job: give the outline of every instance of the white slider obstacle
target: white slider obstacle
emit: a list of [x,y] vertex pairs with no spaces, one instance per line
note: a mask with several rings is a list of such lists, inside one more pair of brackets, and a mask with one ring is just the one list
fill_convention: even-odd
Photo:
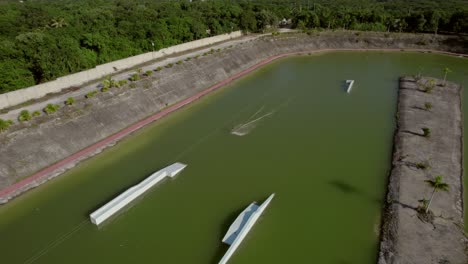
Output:
[[259,207],[255,202],[249,205],[236,219],[231,225],[226,234],[222,240],[223,243],[230,245],[228,250],[218,264],[223,264],[227,263],[242,242],[246,236],[263,212],[267,207],[275,195],[273,192]]
[[150,176],[138,184],[130,188],[103,206],[97,210],[90,214],[91,222],[97,225],[101,224],[124,207],[147,191],[153,186],[167,177],[173,177],[183,170],[187,165],[180,163],[175,163],[171,165],[154,173]]
[[347,93],[351,93],[350,92],[353,86],[354,82],[354,80],[346,80],[346,84],[348,85],[347,89]]

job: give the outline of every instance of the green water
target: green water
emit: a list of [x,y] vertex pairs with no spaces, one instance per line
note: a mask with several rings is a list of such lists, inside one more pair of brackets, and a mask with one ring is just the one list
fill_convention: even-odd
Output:
[[[339,52],[313,56],[284,59],[266,67],[140,131],[102,154],[85,162],[62,176],[0,208],[0,235],[1,263],[81,263],[216,263],[228,248],[220,242],[233,219],[252,201],[263,201],[272,191],[277,194],[267,210],[232,259],[230,263],[292,263],[359,264],[375,263],[378,245],[378,227],[391,156],[398,77],[405,74],[415,74],[422,65],[424,75],[442,76],[442,67],[448,66],[453,70],[448,79],[468,84],[468,60],[440,55],[405,53],[361,53]],[[189,165],[178,177],[158,185],[126,211],[99,229],[89,222],[89,213],[153,172],[174,162],[182,162]],[[232,128],[242,123],[260,109],[262,114],[273,113],[255,124],[247,135],[241,137],[230,134]],[[356,79],[352,94],[345,94],[343,84],[344,79]]]

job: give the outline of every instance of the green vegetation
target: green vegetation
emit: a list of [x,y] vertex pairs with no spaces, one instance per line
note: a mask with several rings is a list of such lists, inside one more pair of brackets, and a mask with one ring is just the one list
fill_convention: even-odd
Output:
[[6,120],[0,119],[0,132],[2,132],[8,129],[13,123],[13,121],[11,120]]
[[149,70],[145,72],[145,76],[151,76],[153,73],[153,71]]
[[156,71],[161,71],[163,68],[160,66],[156,68]]
[[91,91],[87,93],[85,97],[89,99],[90,98],[94,97],[98,92],[99,91]]
[[449,190],[449,186],[448,184],[443,182],[443,178],[440,174],[438,177],[437,175],[434,179],[430,180],[425,180],[425,181],[429,186],[433,188],[433,191],[430,199],[429,202],[426,207],[425,213],[428,213],[429,211],[430,206],[434,197],[435,193],[439,191],[447,191]]
[[139,78],[141,78],[139,74],[136,73],[132,75],[130,79],[132,81],[137,81],[141,79]]
[[101,87],[101,92],[103,92],[103,93],[108,91],[109,88],[105,87],[103,87],[102,89]]
[[448,73],[453,72],[447,67],[446,66],[443,70],[444,74],[443,85],[444,87],[446,84],[446,78]]
[[423,128],[422,129],[423,133],[423,137],[427,137],[426,138],[430,137],[431,133],[431,130],[429,128],[425,127]]
[[38,111],[34,111],[32,114],[33,117],[37,117],[41,115],[42,114]]
[[425,102],[424,107],[426,111],[428,111],[432,109],[432,103],[428,102]]
[[309,1],[305,0],[235,0],[189,1],[185,0],[163,1],[139,0],[130,1],[114,0],[99,1],[89,0],[74,1],[64,0],[46,1],[42,0],[32,1],[2,1],[0,15],[0,87],[0,93],[6,92],[49,81],[68,74],[92,68],[100,64],[190,41],[237,30],[252,32],[274,31],[282,19],[290,20],[293,28],[308,30],[338,29],[371,31],[445,33],[468,33],[468,6],[464,0],[431,1],[433,0],[393,1],[367,0],[356,1],[326,0]]
[[20,122],[29,121],[32,119],[31,113],[27,110],[22,110],[19,115],[18,118],[18,119]]
[[183,63],[183,61],[180,60],[175,63],[178,65],[184,64]]
[[426,162],[418,162],[420,163],[416,163],[416,168],[423,170],[427,169],[428,167],[429,169],[429,164]]
[[71,97],[67,98],[67,100],[65,101],[65,105],[66,105],[70,106],[74,104],[75,101],[73,97]]
[[436,81],[434,79],[430,79],[425,85],[424,87],[424,91],[427,93],[432,93],[433,88],[435,87]]
[[173,63],[170,63],[165,66],[167,68],[172,68],[173,67]]
[[125,85],[129,82],[126,80],[120,80],[119,82],[118,80],[118,85],[121,86]]
[[59,105],[55,104],[48,104],[43,110],[47,115],[52,114],[56,112],[60,107]]

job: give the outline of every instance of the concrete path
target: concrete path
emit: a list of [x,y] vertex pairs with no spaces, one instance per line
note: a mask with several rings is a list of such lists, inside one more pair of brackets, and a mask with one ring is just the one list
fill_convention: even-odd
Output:
[[[25,107],[11,110],[8,113],[0,114],[0,119],[11,120],[14,122],[19,122],[18,117],[20,112],[25,109],[29,110],[32,114],[33,111],[40,111],[42,115],[42,109],[48,104],[58,104],[62,106],[67,98],[72,97],[76,99],[85,97],[86,94],[92,91],[99,90],[99,86],[102,80],[96,80],[87,85],[83,86],[78,90],[64,94],[57,95],[43,101],[31,104]],[[159,67],[163,67],[171,63],[175,64],[178,61],[183,61],[189,57],[194,57],[210,51],[212,49],[222,49],[231,46],[235,46],[258,38],[267,34],[261,35],[250,35],[209,46],[204,48],[169,56],[161,59],[157,59],[153,62],[146,63],[141,66],[135,68],[142,68],[143,73],[149,70],[154,70]],[[112,79],[117,81],[129,79],[136,72],[134,67],[112,76]]]

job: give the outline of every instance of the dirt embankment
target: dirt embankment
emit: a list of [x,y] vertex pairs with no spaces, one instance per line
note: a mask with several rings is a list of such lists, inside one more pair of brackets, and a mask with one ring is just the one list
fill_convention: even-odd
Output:
[[[463,227],[463,143],[461,99],[461,86],[450,82],[443,86],[443,81],[431,78],[421,78],[405,77],[400,80],[400,86],[398,98],[397,127],[394,139],[394,149],[392,167],[389,183],[386,208],[384,212],[379,260],[378,264],[464,264],[468,263],[467,250],[468,246]],[[443,176],[443,182],[449,184],[449,191],[440,191],[435,194],[429,209],[434,213],[428,216],[423,213],[423,199],[430,199],[433,189],[426,181],[439,175]]]
[[103,147],[81,155],[81,151],[158,112],[165,108],[201,92],[207,88],[224,81],[269,58],[284,54],[306,53],[323,50],[344,49],[352,50],[373,49],[424,49],[460,53],[468,53],[468,39],[443,36],[380,33],[328,32],[327,33],[299,34],[286,34],[274,37],[264,37],[232,46],[225,49],[156,71],[150,76],[119,88],[113,88],[105,93],[100,93],[90,99],[78,98],[74,106],[62,107],[57,114],[36,118],[30,122],[14,125],[8,132],[0,134],[0,190],[7,188],[18,181],[77,153],[81,156],[41,177],[14,191],[0,195],[0,203],[8,201],[12,197],[38,185],[68,168],[72,167],[80,160],[99,152]]

